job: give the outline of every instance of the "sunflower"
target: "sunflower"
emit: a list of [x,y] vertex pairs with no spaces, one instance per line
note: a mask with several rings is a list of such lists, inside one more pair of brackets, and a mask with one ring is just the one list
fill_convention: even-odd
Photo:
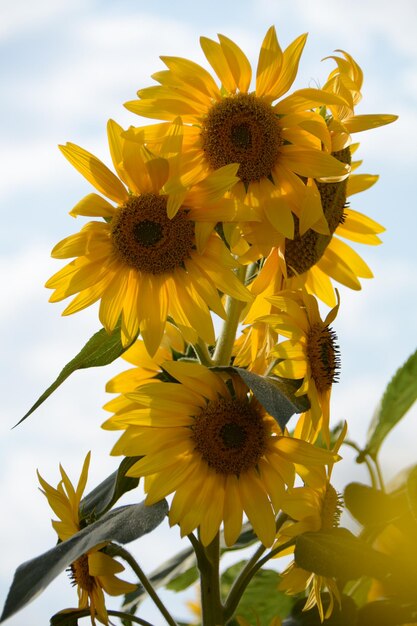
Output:
[[[184,151],[187,155],[190,173],[201,175],[232,163],[239,163],[238,180],[230,193],[258,210],[261,216],[275,232],[291,237],[294,230],[292,213],[299,213],[301,203],[305,203],[305,186],[300,177],[322,178],[340,180],[347,176],[350,167],[336,159],[329,153],[332,143],[324,117],[310,109],[326,104],[345,105],[345,100],[335,93],[318,89],[301,89],[283,98],[294,82],[307,35],[301,35],[282,52],[273,25],[267,32],[261,46],[257,67],[255,91],[251,91],[252,69],[244,52],[231,39],[219,34],[219,42],[204,37],[200,38],[201,47],[220,84],[219,86],[209,72],[201,66],[187,59],[167,56],[160,57],[168,69],[155,73],[152,78],[160,84],[137,91],[139,99],[125,103],[128,109],[144,117],[169,121],[138,129],[150,144],[162,142],[171,122],[179,115],[184,123]],[[295,188],[294,179],[299,183]]]
[[[73,585],[77,587],[80,609],[89,609],[93,626],[96,624],[95,619],[105,625],[109,624],[103,591],[114,596],[121,595],[135,590],[137,586],[117,578],[115,574],[124,571],[124,567],[113,558],[101,551],[104,545],[100,544],[77,559],[69,568],[69,574]],[[46,497],[50,506],[59,519],[51,521],[60,541],[65,541],[81,530],[82,526],[80,516],[80,502],[86,485],[90,458],[89,452],[85,459],[80,477],[76,488],[72,484],[64,470],[60,466],[61,480],[56,489],[50,485],[38,474],[42,492]]]
[[[157,384],[145,384],[126,396],[137,405],[137,409],[125,415],[121,428],[125,430],[112,450],[114,455],[143,456],[127,473],[131,476],[145,476],[146,503],[151,504],[170,494],[174,494],[170,508],[169,517],[171,525],[179,524],[183,536],[198,528],[201,540],[205,546],[213,540],[223,521],[225,541],[230,546],[234,544],[241,531],[243,513],[245,512],[256,534],[265,545],[271,545],[275,537],[275,512],[279,510],[286,485],[293,485],[296,462],[300,467],[321,466],[338,458],[332,452],[316,448],[305,442],[288,436],[280,431],[276,423],[266,412],[237,374],[217,373],[199,364],[181,361],[163,363],[164,370],[178,382],[161,382]],[[104,428],[115,428],[114,422],[112,417],[104,424]]]
[[337,66],[329,75],[323,90],[339,96],[344,99],[345,104],[327,104],[331,116],[328,123],[332,139],[332,151],[337,151],[346,148],[351,142],[351,133],[359,132],[368,130],[392,123],[399,117],[391,114],[373,114],[355,115],[355,107],[362,99],[361,89],[363,82],[363,73],[360,67],[350,54],[342,50],[338,50],[343,56],[334,55],[325,58],[334,60]]
[[[179,183],[181,204],[178,208],[175,181],[178,177],[178,160],[154,155],[136,140],[132,141],[115,122],[110,121],[108,127],[109,146],[119,179],[96,157],[74,144],[61,145],[61,151],[80,173],[102,193],[118,204],[116,208],[96,193],[89,194],[74,207],[70,214],[104,218],[86,224],[79,233],[68,237],[55,246],[51,256],[62,259],[77,257],[48,280],[45,286],[55,290],[49,301],[55,302],[77,294],[64,311],[64,315],[75,313],[100,299],[99,318],[106,330],[112,333],[121,317],[121,335],[123,344],[128,345],[140,331],[148,352],[153,355],[160,344],[168,315],[174,319],[187,341],[195,342],[199,336],[209,344],[214,343],[214,333],[210,309],[224,318],[225,314],[218,290],[244,301],[250,300],[251,296],[232,271],[237,265],[219,236],[206,224],[194,219],[194,211],[214,205],[217,218],[228,220],[231,203],[222,200],[225,191],[236,182],[236,166],[227,166],[220,171],[212,172],[188,189]],[[170,196],[164,190],[165,183],[170,184]]]
[[329,443],[329,409],[332,384],[337,381],[340,364],[339,351],[336,341],[336,335],[330,326],[336,317],[339,307],[339,303],[330,311],[324,320],[321,319],[317,301],[313,295],[301,290],[296,292],[283,292],[279,295],[273,296],[267,299],[281,313],[268,315],[260,320],[270,323],[277,334],[289,338],[275,345],[270,354],[280,361],[271,369],[273,373],[284,378],[302,380],[296,395],[308,395],[311,406],[308,412],[308,418],[316,432],[320,429],[326,442]]
[[[253,261],[264,252],[269,252],[265,260],[261,262],[255,290],[251,289],[255,295],[262,293],[272,282],[275,286],[275,291],[304,289],[318,297],[329,306],[335,306],[336,302],[335,292],[332,282],[334,280],[354,290],[361,290],[360,278],[373,278],[372,271],[358,253],[342,239],[368,245],[378,245],[382,242],[379,236],[385,229],[378,222],[351,208],[347,201],[349,197],[368,189],[378,180],[378,175],[355,173],[345,182],[331,184],[327,183],[325,188],[318,185],[319,195],[318,202],[322,203],[328,225],[328,234],[308,229],[302,236],[297,226],[295,235],[293,239],[286,238],[282,246],[270,248],[273,242],[270,234],[261,240],[261,245],[250,248],[241,245],[231,249],[239,254],[241,262]],[[359,145],[355,144],[350,147],[349,152],[354,153]],[[356,170],[360,162],[353,161],[351,169]]]
[[[297,487],[286,493],[283,499],[282,509],[290,518],[280,529],[276,544],[278,546],[299,535],[306,532],[316,532],[333,528],[339,526],[343,503],[341,495],[336,491],[330,481],[333,466],[329,464],[327,471],[318,469],[315,473],[317,482],[315,486],[309,486]],[[317,605],[321,621],[329,618],[333,611],[335,599],[341,605],[341,597],[336,581],[332,578],[323,576],[307,571],[300,567],[293,561],[282,574],[282,578],[279,584],[279,590],[292,594],[298,594],[308,589],[308,596],[303,610],[308,610]],[[346,435],[347,429],[346,422],[332,450],[337,453]],[[325,613],[322,601],[322,592],[327,590],[329,594],[329,604]]]

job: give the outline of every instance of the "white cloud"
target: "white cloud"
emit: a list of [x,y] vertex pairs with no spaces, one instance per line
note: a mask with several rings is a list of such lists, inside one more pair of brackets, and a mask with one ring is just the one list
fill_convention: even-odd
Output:
[[0,5],[0,12],[1,16],[0,25],[0,41],[6,42],[16,36],[23,34],[35,32],[39,28],[49,27],[56,19],[65,19],[79,7],[87,3],[80,0],[38,0],[35,2],[29,2],[26,0],[1,0]]

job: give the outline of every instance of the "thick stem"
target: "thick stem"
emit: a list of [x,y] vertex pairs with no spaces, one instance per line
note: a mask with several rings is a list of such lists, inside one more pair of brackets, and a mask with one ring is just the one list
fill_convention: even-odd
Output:
[[221,600],[219,572],[220,551],[219,532],[211,543],[206,548],[205,546],[203,555],[197,555],[198,566],[200,573],[201,596],[202,610],[202,626],[223,626],[224,622],[223,607]]
[[137,576],[140,582],[167,622],[171,626],[177,626],[177,624],[164,605],[157,594],[151,583],[139,565],[130,553],[122,547],[116,544],[112,544],[106,547],[106,552],[112,556],[119,556],[127,562]]
[[[233,348],[240,319],[241,312],[245,305],[245,303],[228,296],[226,302],[226,313],[227,317],[225,321],[220,335],[217,341],[215,351],[213,357],[213,361],[215,365],[222,365],[229,366]],[[244,283],[246,274],[246,267],[240,267],[237,273],[238,278]]]

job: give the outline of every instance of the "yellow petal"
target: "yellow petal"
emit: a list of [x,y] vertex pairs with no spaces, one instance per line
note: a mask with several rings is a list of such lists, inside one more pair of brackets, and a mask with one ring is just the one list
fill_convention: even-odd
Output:
[[271,96],[273,100],[276,98],[275,93],[279,80],[282,63],[282,51],[277,38],[275,27],[271,26],[268,30],[262,43],[258,61],[256,81],[256,94],[258,97],[267,96]]
[[294,40],[286,49],[283,54],[282,66],[279,79],[279,86],[275,94],[275,98],[278,98],[288,91],[292,85],[296,77],[300,58],[306,42],[307,34],[303,34]]
[[229,93],[235,93],[237,87],[236,82],[230,69],[221,45],[215,41],[212,40],[205,37],[200,37],[200,43],[201,47],[208,61],[220,80],[225,90]]
[[94,193],[90,193],[78,202],[69,213],[71,216],[75,217],[79,215],[95,217],[113,217],[116,209],[102,197]]
[[240,48],[230,39],[223,35],[219,34],[218,36],[222,50],[224,54],[236,84],[240,92],[246,93],[248,90],[251,82],[252,72],[250,64],[246,56]]
[[276,532],[275,523],[275,517],[273,513],[271,504],[268,498],[263,485],[257,476],[254,471],[247,471],[239,477],[239,491],[244,511],[248,517],[256,534],[265,546],[271,546],[274,541]]
[[99,191],[119,204],[123,204],[128,198],[128,194],[125,188],[118,178],[96,157],[82,148],[72,143],[68,143],[64,146],[59,146],[60,150],[71,164]]
[[239,479],[234,474],[229,474],[226,478],[225,496],[224,505],[224,536],[227,547],[233,546],[240,534],[242,525],[242,516],[243,512],[241,500],[239,492]]
[[349,166],[339,161],[331,155],[318,150],[309,150],[298,147],[294,145],[285,145],[280,148],[281,157],[286,166],[291,168],[297,175],[315,178],[331,178],[336,177],[341,179],[345,178],[349,173]]
[[387,114],[366,114],[364,115],[356,115],[344,121],[344,125],[349,133],[358,132],[375,128],[391,123],[397,120],[399,116]]

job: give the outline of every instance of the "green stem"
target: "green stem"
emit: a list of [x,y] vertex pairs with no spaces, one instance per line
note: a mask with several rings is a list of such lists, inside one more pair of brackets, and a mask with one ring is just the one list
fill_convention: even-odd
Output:
[[177,624],[164,605],[147,577],[131,554],[121,546],[115,544],[111,544],[106,548],[106,552],[112,556],[118,556],[127,562],[137,576],[140,582],[163,616],[168,624],[171,626],[177,626]]
[[132,623],[139,624],[143,626],[153,626],[151,623],[136,616],[126,613],[118,611],[112,611],[114,610],[110,611],[107,611],[107,612],[109,616],[113,616],[130,621]]
[[344,440],[343,444],[354,449],[360,455],[367,467],[371,482],[372,487],[377,490],[378,484],[377,477],[373,468],[367,456],[363,454],[363,452],[359,446],[355,443],[349,440]]
[[[228,296],[226,302],[226,314],[227,316],[220,335],[217,341],[215,351],[213,357],[213,361],[215,365],[229,365],[240,319],[241,312],[245,305],[245,303]],[[241,267],[237,272],[237,276],[244,285],[246,273],[246,267]]]
[[223,607],[221,600],[220,587],[219,567],[220,557],[220,549],[219,532],[208,547],[203,547],[203,553],[196,551],[197,561],[200,574],[202,614],[202,626],[223,626],[224,622]]
[[238,587],[233,586],[225,605],[224,610],[225,619],[226,623],[233,615],[237,608],[241,598],[246,588],[257,571],[269,560],[275,556],[280,552],[295,544],[295,540],[293,539],[272,550],[264,557],[255,563],[252,567],[250,571],[246,571],[244,577],[239,575],[240,582]]
[[[261,555],[265,552],[266,548],[261,544],[250,559],[245,565],[234,582],[225,603],[224,611],[226,621],[232,617],[237,608],[241,598],[246,588],[250,581],[263,564],[267,562],[271,558],[294,543],[294,539],[288,542],[279,546],[275,549],[270,551],[263,559],[260,559]],[[280,513],[277,518],[276,526],[277,532],[289,516],[285,514]]]
[[372,459],[375,465],[376,470],[381,491],[385,492],[385,485],[382,473],[382,470],[378,460],[376,456],[371,456]]
[[197,343],[192,345],[199,359],[201,364],[205,365],[207,367],[213,366],[213,361],[206,344],[200,339],[199,339]]

